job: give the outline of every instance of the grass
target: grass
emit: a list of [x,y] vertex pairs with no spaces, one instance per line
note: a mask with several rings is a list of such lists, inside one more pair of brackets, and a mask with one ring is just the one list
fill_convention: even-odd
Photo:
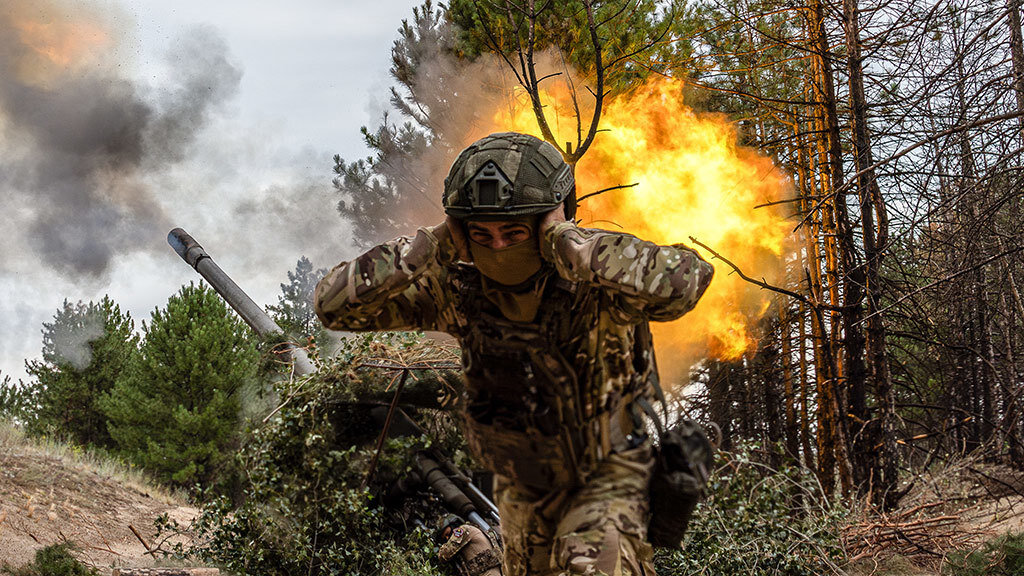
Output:
[[26,436],[21,427],[7,420],[0,420],[0,462],[15,454],[24,455],[28,454],[57,460],[67,467],[81,472],[94,473],[99,476],[113,480],[124,486],[141,493],[147,494],[165,505],[178,505],[188,500],[184,493],[170,489],[157,483],[141,470],[103,451],[83,448],[54,437],[39,437],[35,438]]

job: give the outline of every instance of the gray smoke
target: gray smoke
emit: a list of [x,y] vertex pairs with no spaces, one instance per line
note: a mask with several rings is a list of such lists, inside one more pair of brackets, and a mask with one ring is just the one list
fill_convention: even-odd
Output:
[[55,323],[49,335],[53,354],[56,360],[69,363],[77,370],[83,370],[88,367],[92,359],[91,342],[100,338],[105,334],[105,328],[103,314],[98,313],[82,313],[75,318],[76,322],[71,324],[65,324]]
[[[197,28],[175,40],[167,61],[174,84],[151,92],[127,76],[123,66],[98,56],[92,65],[55,67],[42,80],[25,71],[40,60],[38,43],[25,38],[24,18],[28,15],[46,23],[82,16],[81,6],[65,11],[60,6],[28,0],[8,0],[0,10],[0,133],[4,142],[0,163],[0,183],[7,197],[5,204],[20,208],[7,235],[26,244],[44,263],[63,273],[102,277],[116,252],[149,246],[153,231],[171,228],[159,203],[142,176],[165,168],[184,157],[197,134],[222,103],[231,98],[237,90],[242,74],[229,60],[225,43],[210,29]],[[105,34],[116,36],[119,32],[111,27]]]
[[[350,239],[337,212],[333,211],[333,193],[326,178],[318,174],[298,177],[293,181],[275,184],[258,191],[250,198],[237,202],[224,220],[236,223],[263,234],[233,235],[230,241],[223,243],[231,246],[234,258],[240,261],[250,277],[256,273],[268,271],[267,262],[282,262],[292,266],[301,255],[307,256],[317,267],[332,267],[342,260],[355,256],[350,247]],[[285,279],[280,269],[274,269],[274,276],[262,279],[266,285],[277,286]],[[256,279],[244,278],[255,285]]]
[[[524,128],[503,125],[497,115],[529,107],[529,99],[505,61],[491,54],[484,54],[470,62],[458,57],[447,45],[455,32],[449,24],[443,22],[435,35],[422,34],[411,46],[397,51],[391,73],[400,84],[392,89],[391,106],[401,114],[397,118],[384,116],[394,129],[409,120],[428,134],[429,142],[407,154],[389,154],[386,162],[377,162],[375,176],[390,184],[395,196],[393,201],[369,207],[376,212],[365,217],[380,221],[390,219],[405,227],[436,224],[444,218],[441,201],[444,180],[457,155],[471,143],[491,133]],[[571,78],[581,93],[580,105],[586,119],[593,102],[578,74],[553,50],[534,54],[538,75],[549,78],[541,85],[545,89]],[[559,119],[571,118],[564,109],[558,114],[548,108],[547,117],[557,135],[575,130],[575,122],[571,127],[558,124]],[[367,237],[361,236],[356,239],[364,246],[385,240],[390,230],[383,229]],[[416,54],[415,66],[401,66],[400,55]],[[379,130],[375,135],[381,141],[388,143]],[[356,214],[352,220],[358,221],[364,215]],[[353,190],[346,187],[345,192],[351,197]],[[367,234],[356,225],[356,232]],[[411,229],[398,233],[412,233]]]

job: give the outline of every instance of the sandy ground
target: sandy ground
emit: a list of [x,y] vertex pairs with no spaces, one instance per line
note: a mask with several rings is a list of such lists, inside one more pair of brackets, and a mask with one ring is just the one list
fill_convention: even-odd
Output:
[[17,567],[32,561],[36,550],[51,544],[69,541],[79,547],[76,555],[83,561],[108,571],[108,567],[144,567],[154,565],[154,560],[130,530],[133,525],[152,547],[155,533],[154,520],[165,512],[185,526],[198,511],[169,496],[117,477],[75,462],[72,458],[51,455],[28,444],[8,446],[0,446],[0,568],[6,563]]

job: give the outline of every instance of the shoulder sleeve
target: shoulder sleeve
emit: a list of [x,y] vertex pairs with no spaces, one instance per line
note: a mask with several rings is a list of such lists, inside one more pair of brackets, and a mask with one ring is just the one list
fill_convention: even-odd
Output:
[[615,293],[618,304],[629,316],[639,316],[652,320],[663,321],[677,319],[693,308],[705,291],[713,276],[713,267],[691,249],[683,245],[660,246],[624,233],[578,228],[572,222],[556,224],[546,232],[542,246],[542,255],[555,266],[560,276],[571,281],[587,283],[607,288]]
[[315,310],[323,325],[329,329],[359,331],[416,329],[446,331],[450,328],[450,292],[446,287],[446,265],[454,260],[455,250],[443,224],[430,229],[420,228],[415,236],[398,238],[375,247],[352,261],[343,262],[330,271],[318,284],[314,293]]

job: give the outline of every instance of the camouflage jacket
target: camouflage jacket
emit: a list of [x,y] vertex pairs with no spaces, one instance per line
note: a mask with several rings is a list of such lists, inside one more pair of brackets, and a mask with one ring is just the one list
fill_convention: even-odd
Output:
[[[472,265],[458,263],[455,247],[444,224],[379,245],[354,260],[335,267],[318,285],[314,297],[317,313],[327,328],[357,331],[416,329],[442,331],[456,336],[463,348],[463,360],[467,381],[468,441],[476,454],[490,453],[481,460],[499,474],[521,478],[532,471],[515,469],[515,460],[566,460],[527,479],[527,485],[556,485],[577,481],[609,452],[625,449],[626,435],[635,428],[623,412],[637,395],[648,393],[656,370],[647,322],[673,320],[692,309],[710,282],[714,269],[693,251],[683,246],[660,246],[623,233],[580,228],[565,221],[549,228],[540,244],[550,279],[538,317],[530,324],[509,321],[485,299],[472,296],[479,293],[479,274]],[[563,439],[550,455],[523,456],[522,447],[559,432],[553,428],[569,430],[573,438]],[[529,416],[540,406],[553,406],[556,427]],[[530,381],[540,379],[555,383],[556,392],[537,391]],[[553,478],[571,465],[580,467],[561,480]]]

